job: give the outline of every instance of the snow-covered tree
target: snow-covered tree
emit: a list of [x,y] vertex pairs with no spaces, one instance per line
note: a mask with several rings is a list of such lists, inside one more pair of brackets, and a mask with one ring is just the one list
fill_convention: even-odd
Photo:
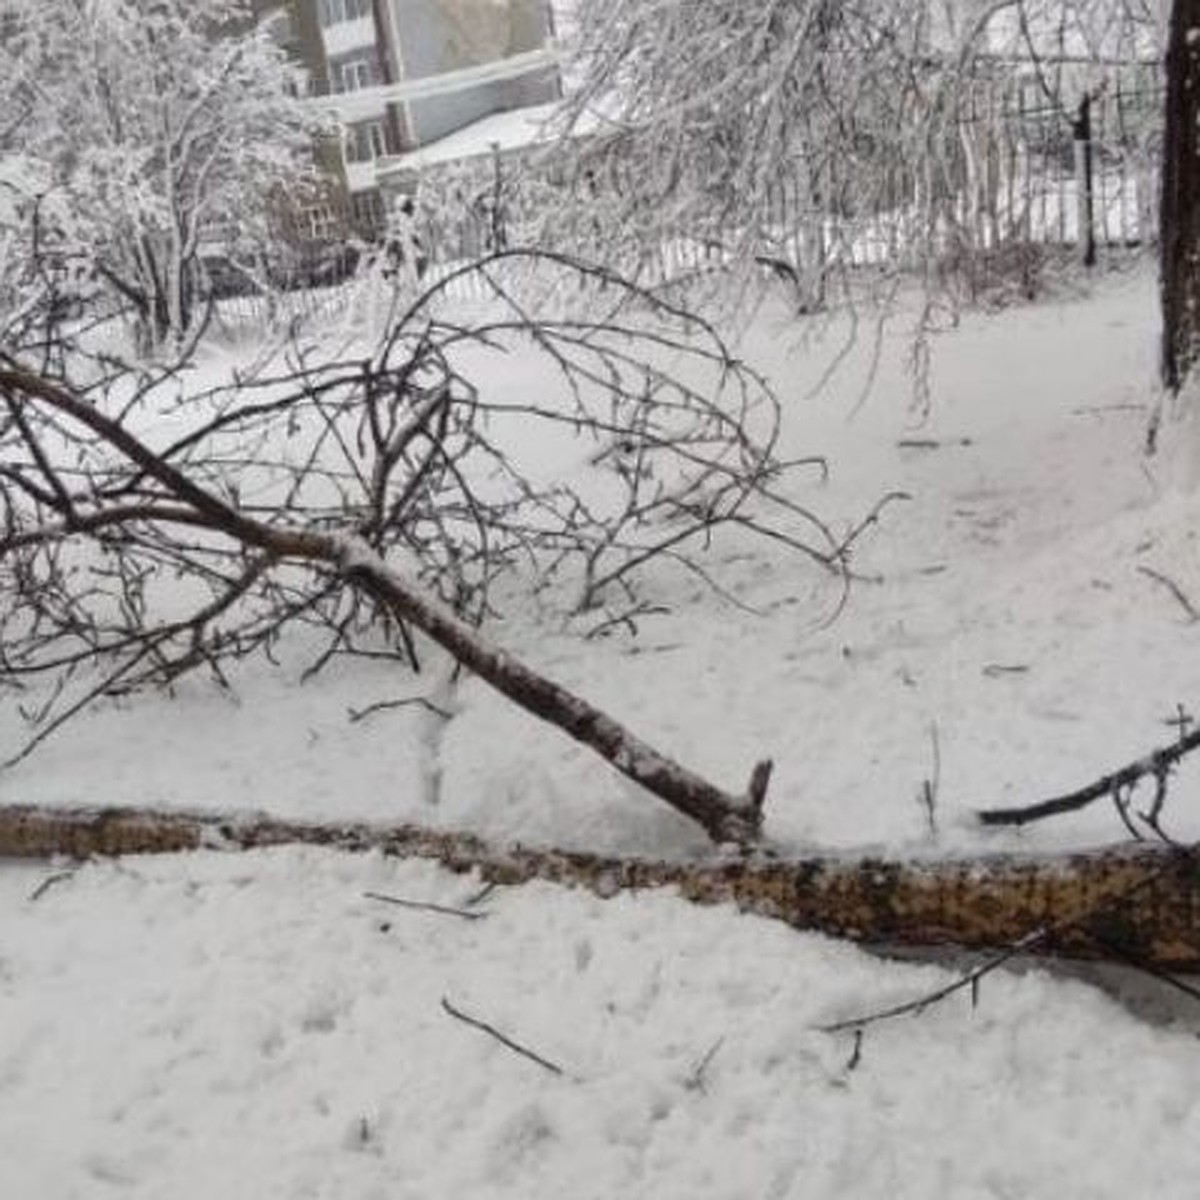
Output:
[[879,257],[932,271],[981,244],[970,224],[972,165],[991,151],[986,121],[1017,77],[1035,78],[1044,56],[1060,52],[1081,63],[1155,51],[1161,34],[1157,0],[693,0],[608,0],[603,4],[578,4],[575,14],[574,90],[567,115],[574,132],[575,219],[579,238],[620,247],[629,259],[644,258],[667,240],[684,237],[719,247],[726,260],[746,267],[765,262],[812,272],[818,285],[845,260],[866,216],[887,242]]
[[256,22],[244,0],[8,0],[0,52],[0,154],[24,159],[38,188],[16,206],[25,225],[34,203],[54,210],[58,237],[134,310],[149,344],[183,341],[197,320],[196,293],[205,241],[228,247],[263,235],[285,189],[310,171],[314,119],[301,103],[299,74],[264,22]]

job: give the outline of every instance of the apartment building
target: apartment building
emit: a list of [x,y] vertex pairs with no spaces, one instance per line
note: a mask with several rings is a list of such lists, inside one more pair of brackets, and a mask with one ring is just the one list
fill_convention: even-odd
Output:
[[338,114],[344,131],[341,145],[322,155],[343,194],[353,223],[364,233],[377,233],[387,221],[377,170],[388,157],[416,150],[490,114],[547,102],[559,96],[559,74],[549,47],[553,23],[547,0],[284,0],[289,19],[287,36],[290,47],[308,70],[313,100]]

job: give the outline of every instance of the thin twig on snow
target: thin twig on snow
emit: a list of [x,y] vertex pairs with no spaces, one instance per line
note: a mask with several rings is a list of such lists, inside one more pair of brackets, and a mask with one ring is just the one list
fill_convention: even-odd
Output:
[[467,1014],[452,1004],[447,998],[443,997],[440,1005],[448,1015],[487,1034],[514,1052],[534,1062],[546,1070],[558,1076],[565,1076],[563,1068],[512,1039],[488,1023]]

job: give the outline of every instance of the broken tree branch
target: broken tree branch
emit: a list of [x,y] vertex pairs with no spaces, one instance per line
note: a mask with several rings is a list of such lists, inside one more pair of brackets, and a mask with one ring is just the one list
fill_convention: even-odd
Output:
[[[334,574],[392,618],[400,630],[415,625],[459,662],[516,704],[590,748],[622,774],[701,825],[713,841],[747,846],[759,838],[771,760],[756,764],[744,796],[728,793],[654,749],[605,713],[487,641],[476,627],[402,576],[360,535],[327,533],[317,529],[261,520],[244,512],[233,500],[221,499],[190,478],[119,423],[59,385],[20,368],[0,369],[0,392],[18,407],[36,402],[58,416],[78,424],[122,456],[170,497],[169,515],[156,520],[202,527],[260,553],[266,563],[304,563]],[[7,547],[0,538],[0,559]]]
[[[1192,730],[1167,747],[1162,747],[1076,791],[1026,806],[980,810],[977,815],[982,824],[991,826],[1020,825],[1076,811],[1097,800],[1116,798],[1146,778],[1154,779],[1158,787],[1164,790],[1167,777],[1176,763],[1200,745],[1200,730]],[[1156,820],[1161,810],[1164,791],[1156,791],[1156,801],[1152,811]]]
[[1032,952],[1083,958],[1111,958],[1110,945],[1164,970],[1200,971],[1200,868],[1191,849],[1146,843],[1083,854],[1030,857],[1001,856],[920,862],[824,857],[790,861],[754,856],[698,862],[665,862],[529,847],[497,848],[471,835],[411,825],[327,824],[286,821],[258,815],[169,812],[132,808],[76,809],[0,806],[0,857],[73,857],[178,851],[203,848],[246,849],[296,842],[433,860],[456,872],[475,872],[486,884],[513,885],[536,879],[585,888],[604,898],[626,889],[675,888],[684,899],[701,904],[729,904],[794,926],[873,944],[1008,950],[1036,929],[1043,932]]

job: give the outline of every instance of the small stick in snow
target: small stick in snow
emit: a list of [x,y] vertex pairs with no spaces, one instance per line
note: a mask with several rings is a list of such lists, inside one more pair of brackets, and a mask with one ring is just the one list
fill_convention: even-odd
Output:
[[1147,961],[1140,956],[1132,953],[1117,940],[1104,937],[1096,933],[1096,940],[1113,958],[1186,995],[1195,1000],[1200,1001],[1200,989],[1188,983],[1177,976]]
[[725,1039],[722,1034],[710,1047],[684,1082],[685,1089],[692,1091],[698,1091],[702,1094],[706,1094],[705,1075],[708,1068],[723,1044]]
[[835,1033],[853,1030],[858,1034],[869,1025],[905,1015],[917,1015],[960,991],[969,989],[974,1008],[978,1001],[978,987],[980,980],[1014,958],[1033,949],[1050,931],[1048,927],[1041,927],[1032,931],[1005,950],[990,957],[976,968],[943,987],[909,1001],[857,1017],[842,1020],[818,1027],[820,1032]]
[[548,1071],[558,1076],[563,1076],[566,1072],[559,1066],[510,1038],[488,1023],[468,1015],[453,1005],[447,998],[443,997],[440,1005],[447,1014],[489,1035],[516,1053],[536,1063]]
[[1175,728],[1179,739],[1184,739],[1191,726],[1195,724],[1195,720],[1186,710],[1183,705],[1177,702],[1175,708],[1175,714],[1171,717],[1164,720],[1165,725]]
[[356,723],[375,713],[392,710],[413,705],[419,705],[427,709],[435,715],[448,721],[452,719],[453,714],[443,708],[436,705],[424,697],[410,697],[376,702],[359,709],[351,707],[347,709],[348,716],[350,723]]
[[862,1049],[864,1038],[864,1030],[860,1027],[855,1030],[852,1052],[846,1064],[845,1071],[848,1073],[855,1071],[860,1064],[862,1059]]
[[362,894],[366,898],[412,910],[429,912],[443,915],[452,916],[471,921],[482,919],[489,914],[485,911],[470,911],[429,902],[421,902],[374,892],[368,891]]
[[465,904],[467,908],[473,908],[491,895],[498,888],[498,884],[494,881],[489,881],[481,888],[466,899]]
[[940,785],[940,751],[937,722],[931,722],[929,729],[932,757],[932,766],[931,775],[923,780],[919,798],[925,810],[930,834],[935,839],[938,833],[937,818],[937,804]]
[[1175,581],[1165,574],[1144,565],[1138,565],[1138,571],[1167,589],[1185,611],[1189,623],[1195,623],[1200,620],[1200,613],[1183,590]]
[[51,875],[42,880],[28,898],[30,902],[34,902],[41,898],[50,888],[59,883],[70,880],[74,876],[74,871],[62,871]]
[[910,501],[914,498],[910,493],[899,490],[893,490],[881,497],[870,510],[843,538],[837,548],[837,557],[843,561],[849,556],[853,546],[867,529],[880,523],[883,510],[890,504],[900,501]]

